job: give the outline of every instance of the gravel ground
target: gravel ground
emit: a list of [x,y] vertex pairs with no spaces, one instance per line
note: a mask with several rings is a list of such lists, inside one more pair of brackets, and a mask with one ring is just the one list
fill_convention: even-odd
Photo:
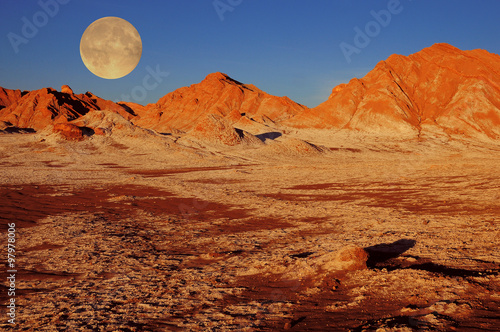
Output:
[[[318,151],[297,151],[278,139],[260,148],[226,148],[177,144],[170,138],[101,137],[81,142],[65,142],[36,134],[0,135],[0,201],[1,240],[6,249],[8,223],[16,222],[16,324],[9,324],[5,305],[2,309],[0,325],[3,330],[48,331],[307,331],[498,331],[499,303],[499,251],[500,146],[493,143],[451,140],[399,141],[348,135],[331,136],[304,132],[302,138],[317,137]],[[7,268],[2,272],[2,302],[8,304]]]

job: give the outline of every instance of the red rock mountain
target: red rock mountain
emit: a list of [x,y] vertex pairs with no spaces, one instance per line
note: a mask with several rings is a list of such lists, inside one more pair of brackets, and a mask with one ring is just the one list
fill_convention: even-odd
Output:
[[[310,109],[294,102],[288,98],[272,96],[251,85],[243,84],[222,73],[211,73],[200,83],[178,89],[162,97],[157,103],[144,106],[132,103],[116,103],[98,97],[89,92],[77,95],[67,86],[63,86],[59,92],[51,88],[30,91],[11,90],[0,88],[0,123],[3,128],[10,126],[40,130],[56,124],[70,122],[77,127],[58,125],[57,130],[78,136],[82,123],[94,123],[90,120],[80,121],[88,112],[105,110],[122,116],[137,126],[162,132],[183,131],[192,131],[193,137],[218,137],[216,131],[222,127],[227,143],[253,142],[252,131],[258,123],[303,128],[346,129],[392,135],[410,134],[419,136],[437,133],[451,135],[455,134],[474,137],[500,138],[500,56],[483,50],[462,51],[447,44],[437,44],[409,56],[393,55],[380,63],[362,79],[353,78],[348,84],[342,84],[334,88],[329,99],[317,107]],[[108,122],[100,120],[98,130],[102,133],[108,132],[101,126]],[[92,118],[102,118],[95,113]]]
[[226,118],[232,123],[239,120],[243,115],[261,123],[270,122],[281,122],[303,112],[307,108],[294,102],[287,97],[278,97],[270,95],[252,85],[243,84],[222,73],[214,73],[209,75],[200,83],[178,89],[162,97],[156,104],[148,105],[145,110],[139,112],[140,118],[134,121],[137,125],[160,131],[169,131],[173,129],[186,131],[194,128],[198,121],[204,121],[208,115],[215,114]]
[[347,84],[342,84],[334,88],[328,100],[315,108],[306,110],[286,123],[292,126],[302,128],[310,127],[321,128],[343,128],[382,133],[392,133],[413,132],[417,134],[436,131],[448,134],[458,134],[468,136],[487,136],[491,138],[500,138],[500,56],[483,50],[462,51],[447,44],[436,44],[410,56],[392,55],[387,60],[379,62],[376,67],[361,79],[354,78]]
[[30,128],[38,131],[57,123],[63,123],[77,119],[84,115],[91,110],[102,110],[106,109],[120,114],[129,120],[134,116],[129,108],[98,97],[89,92],[83,94],[75,95],[68,86],[63,86],[61,90],[66,92],[59,92],[51,88],[46,88],[23,93],[18,90],[12,90],[0,89],[0,102],[7,107],[0,108],[0,120],[18,128]]

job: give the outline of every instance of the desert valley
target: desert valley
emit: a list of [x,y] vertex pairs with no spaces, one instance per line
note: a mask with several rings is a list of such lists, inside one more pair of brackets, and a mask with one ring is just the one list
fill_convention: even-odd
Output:
[[[7,243],[8,226],[15,222],[15,305],[16,327],[7,322],[8,307],[1,306],[2,330],[55,331],[499,331],[500,243],[500,56],[483,50],[464,51],[447,44],[437,44],[409,56],[393,55],[381,62],[365,76],[335,87],[327,101],[311,109],[285,97],[277,97],[222,73],[210,73],[202,82],[170,92],[153,104],[143,105],[105,100],[91,93],[75,94],[69,86],[28,91],[0,89],[0,216],[3,243]],[[8,303],[9,273],[3,269],[1,303]]]

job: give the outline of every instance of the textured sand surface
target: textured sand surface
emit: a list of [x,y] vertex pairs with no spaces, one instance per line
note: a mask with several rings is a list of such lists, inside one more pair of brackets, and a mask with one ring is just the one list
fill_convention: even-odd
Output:
[[[499,283],[500,147],[497,142],[438,139],[397,141],[359,134],[304,130],[266,141],[263,146],[242,148],[202,146],[186,137],[92,137],[82,142],[69,142],[41,134],[0,134],[0,214],[2,243],[6,243],[6,223],[17,222],[17,327],[13,329],[2,319],[3,330],[54,331],[186,331],[273,331],[277,330],[308,331],[493,331],[498,329]],[[319,149],[297,143],[307,140]],[[2,302],[8,298],[2,289]],[[0,315],[6,318],[4,305]]]

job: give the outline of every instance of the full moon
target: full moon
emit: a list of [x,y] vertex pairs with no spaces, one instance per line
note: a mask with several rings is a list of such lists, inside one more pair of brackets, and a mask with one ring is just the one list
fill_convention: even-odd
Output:
[[89,25],[83,34],[80,43],[80,54],[83,62],[88,69],[97,76],[107,79],[115,79],[123,77],[129,74],[138,64],[142,54],[142,42],[139,34],[135,27],[126,20],[116,17],[105,17],[95,21]]

